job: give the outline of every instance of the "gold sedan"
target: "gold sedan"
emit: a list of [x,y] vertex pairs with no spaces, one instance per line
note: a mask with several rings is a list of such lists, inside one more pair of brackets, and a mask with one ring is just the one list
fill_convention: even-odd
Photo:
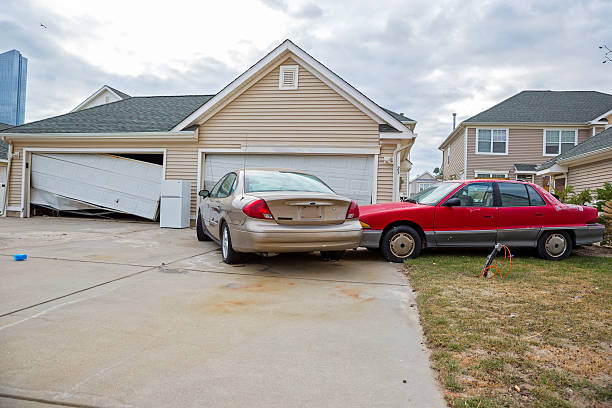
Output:
[[320,251],[325,259],[340,259],[344,250],[359,247],[361,235],[361,226],[359,222],[359,208],[355,201],[338,195],[316,176],[299,171],[257,168],[234,170],[221,178],[211,190],[201,190],[198,195],[203,197],[199,206],[196,226],[198,239],[202,241],[212,239],[221,245],[223,261],[229,264],[241,262],[243,253],[258,253],[264,255],[273,255],[283,252],[303,252]]

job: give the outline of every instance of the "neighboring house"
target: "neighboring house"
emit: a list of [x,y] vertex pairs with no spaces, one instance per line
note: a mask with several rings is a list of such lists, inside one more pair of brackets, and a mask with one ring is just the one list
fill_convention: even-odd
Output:
[[17,50],[12,50],[0,54],[0,122],[12,125],[20,125],[24,123],[25,115],[25,107],[27,76],[27,66],[28,60]]
[[434,175],[426,171],[414,179],[410,182],[408,196],[411,196],[420,192],[439,182]]
[[601,132],[612,124],[612,95],[594,91],[523,91],[480,113],[464,121],[454,129],[439,147],[443,152],[443,175],[445,180],[452,179],[497,178],[525,180],[549,187],[549,177],[537,174],[536,167],[552,158],[573,148],[578,144]]
[[537,167],[537,175],[551,177],[551,185],[558,190],[562,189],[569,185],[573,186],[575,192],[579,193],[586,189],[594,190],[602,187],[605,182],[612,183],[612,127],[593,136],[569,150]]
[[130,98],[131,96],[120,91],[107,85],[103,85],[103,86],[74,108],[71,112],[79,111],[85,109]]
[[[0,215],[3,214],[4,208],[3,206],[6,189],[7,179],[8,151],[8,144],[0,139]],[[0,132],[11,127],[11,125],[4,123],[0,122]]]
[[382,108],[290,41],[286,40],[215,95],[133,97],[19,126],[0,134],[12,147],[14,154],[10,161],[10,174],[7,214],[28,217],[30,213],[31,174],[36,172],[35,158],[41,155],[78,153],[83,154],[105,153],[156,156],[163,165],[162,178],[190,181],[192,186],[191,215],[195,219],[198,189],[209,188],[229,170],[246,166],[268,166],[300,169],[312,172],[320,177],[339,193],[352,197],[361,204],[399,200],[400,195],[401,161],[407,157],[415,139],[413,120]]

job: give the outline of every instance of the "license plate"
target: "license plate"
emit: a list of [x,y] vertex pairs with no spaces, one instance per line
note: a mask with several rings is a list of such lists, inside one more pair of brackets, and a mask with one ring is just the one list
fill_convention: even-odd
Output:
[[311,206],[307,207],[301,207],[300,216],[303,219],[317,219],[321,218],[321,207],[317,206]]

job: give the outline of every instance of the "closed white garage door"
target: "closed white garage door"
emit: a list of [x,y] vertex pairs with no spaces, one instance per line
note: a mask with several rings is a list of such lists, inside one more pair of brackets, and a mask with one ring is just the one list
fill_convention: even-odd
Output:
[[338,194],[353,199],[360,205],[370,204],[372,200],[374,159],[373,155],[365,156],[335,156],[329,155],[315,156],[311,155],[305,156],[291,155],[257,154],[244,155],[238,154],[206,154],[204,158],[203,174],[204,188],[210,190],[219,179],[229,171],[244,167],[268,167],[294,169],[309,172],[320,178],[325,182]]

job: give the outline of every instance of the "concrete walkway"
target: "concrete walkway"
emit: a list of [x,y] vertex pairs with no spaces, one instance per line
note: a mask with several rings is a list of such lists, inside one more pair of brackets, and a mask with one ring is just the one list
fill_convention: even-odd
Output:
[[[316,254],[284,255],[267,259],[254,257],[249,264],[231,267],[221,262],[217,244],[197,242],[194,230],[163,230],[149,223],[43,218],[26,219],[0,218],[0,406],[22,407],[55,406],[134,407],[441,407],[445,406],[424,351],[413,293],[397,267],[366,251],[351,251],[340,263],[325,262]],[[14,253],[27,253],[31,259],[22,263],[11,260]]]

